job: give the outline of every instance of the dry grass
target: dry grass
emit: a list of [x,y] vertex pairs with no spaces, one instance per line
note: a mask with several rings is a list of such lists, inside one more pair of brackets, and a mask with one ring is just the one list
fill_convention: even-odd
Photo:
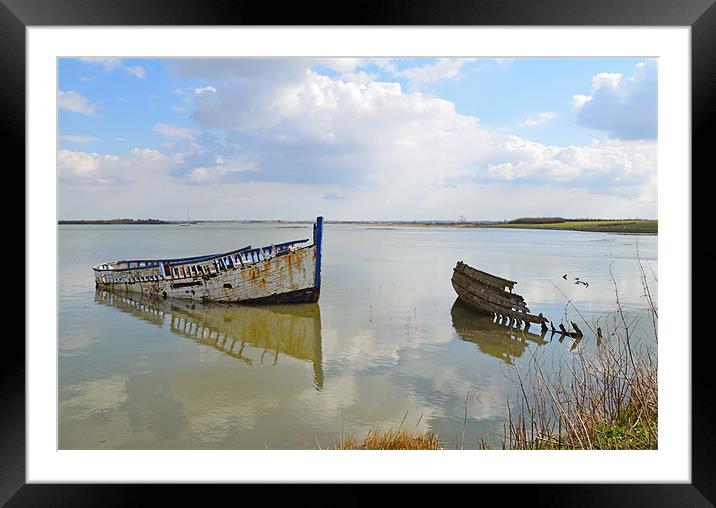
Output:
[[437,435],[431,432],[421,433],[412,433],[402,428],[381,431],[378,429],[369,431],[363,439],[356,439],[351,436],[344,437],[334,449],[349,450],[438,450],[442,449]]
[[[521,394],[515,412],[508,407],[508,420],[502,440],[502,447],[506,449],[656,449],[658,445],[658,391],[657,360],[653,349],[644,345],[640,348],[633,348],[635,323],[628,320],[622,309],[617,288],[614,281],[617,309],[610,331],[603,335],[601,328],[596,327],[597,343],[596,352],[590,355],[582,349],[571,360],[561,364],[555,372],[546,373],[535,356],[529,363],[525,372],[513,369],[516,384]],[[649,306],[656,341],[658,313],[643,275],[644,296]],[[483,441],[482,448],[488,447]]]
[[580,353],[579,358],[555,374],[547,376],[537,361],[531,362],[530,371],[525,375],[517,373],[517,383],[522,393],[518,414],[509,413],[502,445],[505,449],[656,449],[658,441],[658,401],[656,364],[650,356],[630,355],[626,343],[620,345],[602,344],[595,359]]

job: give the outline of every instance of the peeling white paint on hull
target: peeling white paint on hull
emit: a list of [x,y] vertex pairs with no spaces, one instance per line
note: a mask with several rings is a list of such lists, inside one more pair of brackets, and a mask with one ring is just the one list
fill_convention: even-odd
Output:
[[255,249],[248,247],[227,253],[189,258],[162,260],[143,260],[121,261],[94,266],[96,286],[101,289],[145,295],[151,297],[188,299],[193,300],[260,304],[265,303],[310,303],[318,301],[320,290],[322,219],[320,216],[314,226],[314,245],[296,247],[309,240],[302,240]]

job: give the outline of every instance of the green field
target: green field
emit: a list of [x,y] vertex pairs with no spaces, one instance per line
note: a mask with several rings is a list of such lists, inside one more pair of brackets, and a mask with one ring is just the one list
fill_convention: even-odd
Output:
[[594,221],[568,221],[553,223],[536,224],[528,223],[511,223],[489,224],[481,225],[478,227],[499,228],[538,229],[565,230],[599,232],[634,233],[639,233],[658,234],[658,220],[596,220]]

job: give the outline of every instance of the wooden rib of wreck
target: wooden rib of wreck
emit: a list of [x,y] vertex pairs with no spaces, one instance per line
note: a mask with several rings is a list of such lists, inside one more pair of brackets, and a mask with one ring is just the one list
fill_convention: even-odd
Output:
[[321,253],[323,218],[319,216],[313,226],[313,244],[304,246],[310,239],[297,240],[258,248],[245,247],[225,253],[174,259],[128,260],[105,263],[93,267],[96,288],[146,295],[151,297],[184,299],[249,304],[315,303],[319,300],[321,279]]

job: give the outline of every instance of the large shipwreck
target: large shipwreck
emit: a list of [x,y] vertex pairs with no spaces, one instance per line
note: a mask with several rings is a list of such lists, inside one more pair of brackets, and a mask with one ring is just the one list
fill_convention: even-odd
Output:
[[323,218],[319,216],[313,226],[313,243],[304,246],[310,239],[298,240],[256,248],[249,246],[229,252],[193,257],[166,259],[123,260],[105,263],[93,267],[96,288],[118,292],[133,293],[153,297],[249,304],[271,304],[314,303],[318,301],[320,293],[321,253]]

